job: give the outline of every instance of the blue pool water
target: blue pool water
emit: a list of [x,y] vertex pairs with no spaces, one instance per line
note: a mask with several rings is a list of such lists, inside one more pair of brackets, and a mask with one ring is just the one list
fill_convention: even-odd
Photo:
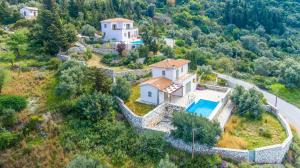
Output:
[[208,118],[213,111],[215,109],[219,102],[210,101],[208,100],[200,99],[196,104],[195,102],[188,107],[186,111],[191,113],[195,113],[195,114],[200,116],[200,115],[204,117]]
[[133,41],[132,44],[136,45],[140,45],[144,44],[143,40],[135,40],[137,41]]

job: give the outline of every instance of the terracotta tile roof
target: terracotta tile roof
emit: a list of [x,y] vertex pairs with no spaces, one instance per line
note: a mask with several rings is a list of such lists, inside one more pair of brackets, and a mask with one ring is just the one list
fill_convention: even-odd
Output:
[[150,65],[150,67],[167,68],[170,68],[177,67],[177,68],[189,63],[191,61],[184,59],[168,59],[161,61],[154,64]]
[[102,22],[133,22],[133,20],[131,20],[123,18],[111,18],[113,19],[109,19],[101,21]]
[[153,78],[146,81],[140,84],[143,85],[148,84],[152,86],[157,88],[158,89],[162,91],[163,90],[173,84],[174,83],[170,80],[164,77],[155,77],[157,78]]

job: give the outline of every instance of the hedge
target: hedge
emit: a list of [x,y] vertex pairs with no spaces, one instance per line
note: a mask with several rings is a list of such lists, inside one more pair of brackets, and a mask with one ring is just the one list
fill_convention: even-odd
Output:
[[21,96],[11,95],[0,95],[0,108],[5,109],[12,109],[16,111],[17,112],[21,111],[22,110],[27,107],[27,102],[25,98]]

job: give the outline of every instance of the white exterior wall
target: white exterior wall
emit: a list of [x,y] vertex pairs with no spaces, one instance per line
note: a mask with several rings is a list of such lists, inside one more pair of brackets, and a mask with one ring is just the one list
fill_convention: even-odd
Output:
[[24,7],[20,9],[20,12],[21,16],[25,17],[26,18],[30,18],[39,16],[38,15],[38,11],[36,10],[32,10]]
[[[118,42],[123,42],[127,43],[137,39],[138,35],[138,29],[133,27],[133,22],[101,22],[101,31],[105,34],[104,39],[104,41],[109,41],[114,40]],[[115,24],[116,26],[116,30],[113,30],[113,25]],[[129,29],[126,28],[126,25],[129,24]],[[128,33],[130,33],[130,38],[128,37]]]
[[[167,69],[155,67],[152,67],[151,72],[152,70],[152,76],[153,78],[158,77],[165,77],[173,81],[175,81],[176,76],[174,75],[176,75],[174,69]],[[162,71],[165,71],[165,76],[162,75]]]
[[188,83],[191,82],[191,91],[190,92],[197,90],[196,89],[197,82],[196,81],[196,74],[192,76],[181,83],[183,86],[183,95],[184,97],[187,93],[186,92],[186,88]]
[[188,64],[187,64],[183,66],[178,68],[170,68],[166,69],[164,68],[152,67],[152,76],[153,78],[157,77],[161,77],[163,76],[162,73],[163,69],[165,72],[165,76],[163,77],[165,77],[173,81],[173,82],[177,80],[176,77],[176,72],[178,69],[179,75],[178,74],[179,79],[182,75],[184,75],[188,73]]
[[[140,96],[141,100],[149,103],[152,104],[156,105],[162,103],[164,100],[164,93],[160,91],[156,88],[150,85],[146,84],[145,85],[141,85],[140,88]],[[150,97],[148,96],[148,92],[151,92],[152,94],[152,96]]]

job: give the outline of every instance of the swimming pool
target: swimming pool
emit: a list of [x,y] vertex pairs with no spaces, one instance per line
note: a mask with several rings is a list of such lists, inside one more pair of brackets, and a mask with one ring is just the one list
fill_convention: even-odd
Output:
[[134,45],[140,45],[144,44],[143,40],[139,39],[137,40],[136,40],[132,42],[130,42]]
[[187,109],[186,111],[191,113],[195,113],[196,115],[201,116],[208,118],[209,118],[209,117],[219,103],[219,102],[210,101],[208,100],[200,99],[199,101],[195,103],[195,102],[190,105]]

